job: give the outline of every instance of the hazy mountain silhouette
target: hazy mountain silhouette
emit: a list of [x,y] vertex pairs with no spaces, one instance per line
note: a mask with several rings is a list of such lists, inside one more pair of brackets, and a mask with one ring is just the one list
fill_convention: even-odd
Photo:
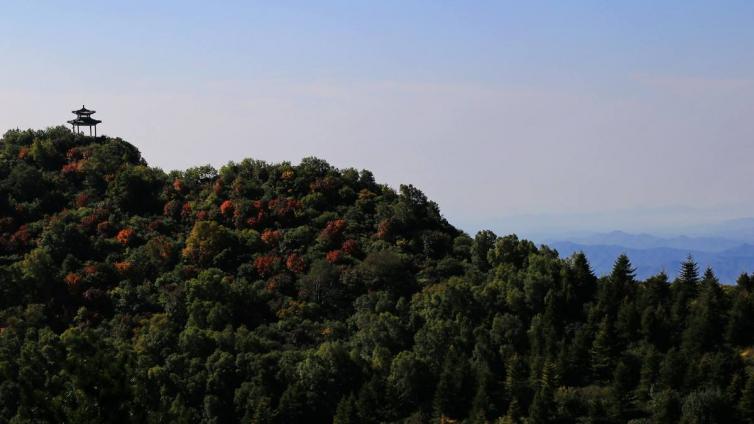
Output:
[[608,274],[612,268],[616,257],[622,253],[628,254],[637,272],[637,277],[643,279],[663,271],[673,278],[677,275],[682,261],[690,255],[698,262],[701,268],[712,267],[722,282],[730,284],[734,283],[740,274],[754,269],[754,245],[744,244],[720,251],[707,251],[666,247],[634,248],[618,245],[584,244],[564,241],[548,243],[564,257],[579,251],[583,251],[589,259],[591,264],[598,275]]

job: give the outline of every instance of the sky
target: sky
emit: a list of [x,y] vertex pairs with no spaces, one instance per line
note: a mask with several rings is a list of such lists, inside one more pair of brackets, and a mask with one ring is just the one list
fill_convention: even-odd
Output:
[[706,222],[754,215],[754,20],[754,1],[391,1],[253,2],[159,1],[100,2],[7,0],[0,3],[0,132],[13,128],[42,128],[64,123],[81,104],[97,110],[101,133],[121,137],[137,146],[150,164],[170,171],[208,163],[217,167],[249,157],[278,163],[315,155],[340,168],[371,169],[377,180],[395,186],[412,183],[437,202],[450,222],[470,232],[487,227],[501,233],[576,230],[667,231]]

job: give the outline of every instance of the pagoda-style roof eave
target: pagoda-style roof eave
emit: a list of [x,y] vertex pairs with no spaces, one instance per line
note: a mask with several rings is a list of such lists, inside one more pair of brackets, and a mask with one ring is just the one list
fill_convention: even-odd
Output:
[[102,122],[101,120],[98,120],[86,117],[87,118],[80,118],[68,121],[66,122],[73,125],[84,125],[82,126],[96,125]]
[[83,105],[82,104],[82,108],[78,110],[74,111],[71,112],[73,113],[77,113],[82,112],[86,113],[87,112],[92,113],[96,112],[94,110],[90,110],[88,109]]

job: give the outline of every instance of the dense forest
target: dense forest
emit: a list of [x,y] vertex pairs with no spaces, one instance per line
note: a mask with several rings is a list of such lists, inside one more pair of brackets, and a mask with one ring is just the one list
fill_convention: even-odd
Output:
[[583,253],[563,259],[551,248],[485,230],[471,237],[448,224],[434,203],[413,186],[401,186],[398,191],[376,182],[371,172],[335,168],[320,159],[307,158],[297,165],[246,160],[216,169],[206,166],[168,173],[148,166],[135,147],[119,138],[85,137],[61,127],[40,131],[8,131],[0,142],[0,422],[265,423],[542,423],[546,422],[641,423],[754,423],[754,276],[742,275],[735,286],[720,285],[712,270],[700,270],[690,257],[675,281],[662,274],[638,282],[628,256],[619,256],[610,275],[595,277]]

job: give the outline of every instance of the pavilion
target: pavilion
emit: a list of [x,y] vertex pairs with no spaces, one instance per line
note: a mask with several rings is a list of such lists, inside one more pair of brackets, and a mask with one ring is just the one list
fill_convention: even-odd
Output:
[[92,136],[92,127],[94,127],[94,136],[97,137],[97,124],[101,123],[102,121],[94,119],[90,116],[97,111],[87,109],[82,104],[82,108],[78,110],[72,111],[72,113],[76,114],[76,118],[67,122],[72,125],[73,131],[80,134],[80,127],[85,126],[89,126],[89,135]]

